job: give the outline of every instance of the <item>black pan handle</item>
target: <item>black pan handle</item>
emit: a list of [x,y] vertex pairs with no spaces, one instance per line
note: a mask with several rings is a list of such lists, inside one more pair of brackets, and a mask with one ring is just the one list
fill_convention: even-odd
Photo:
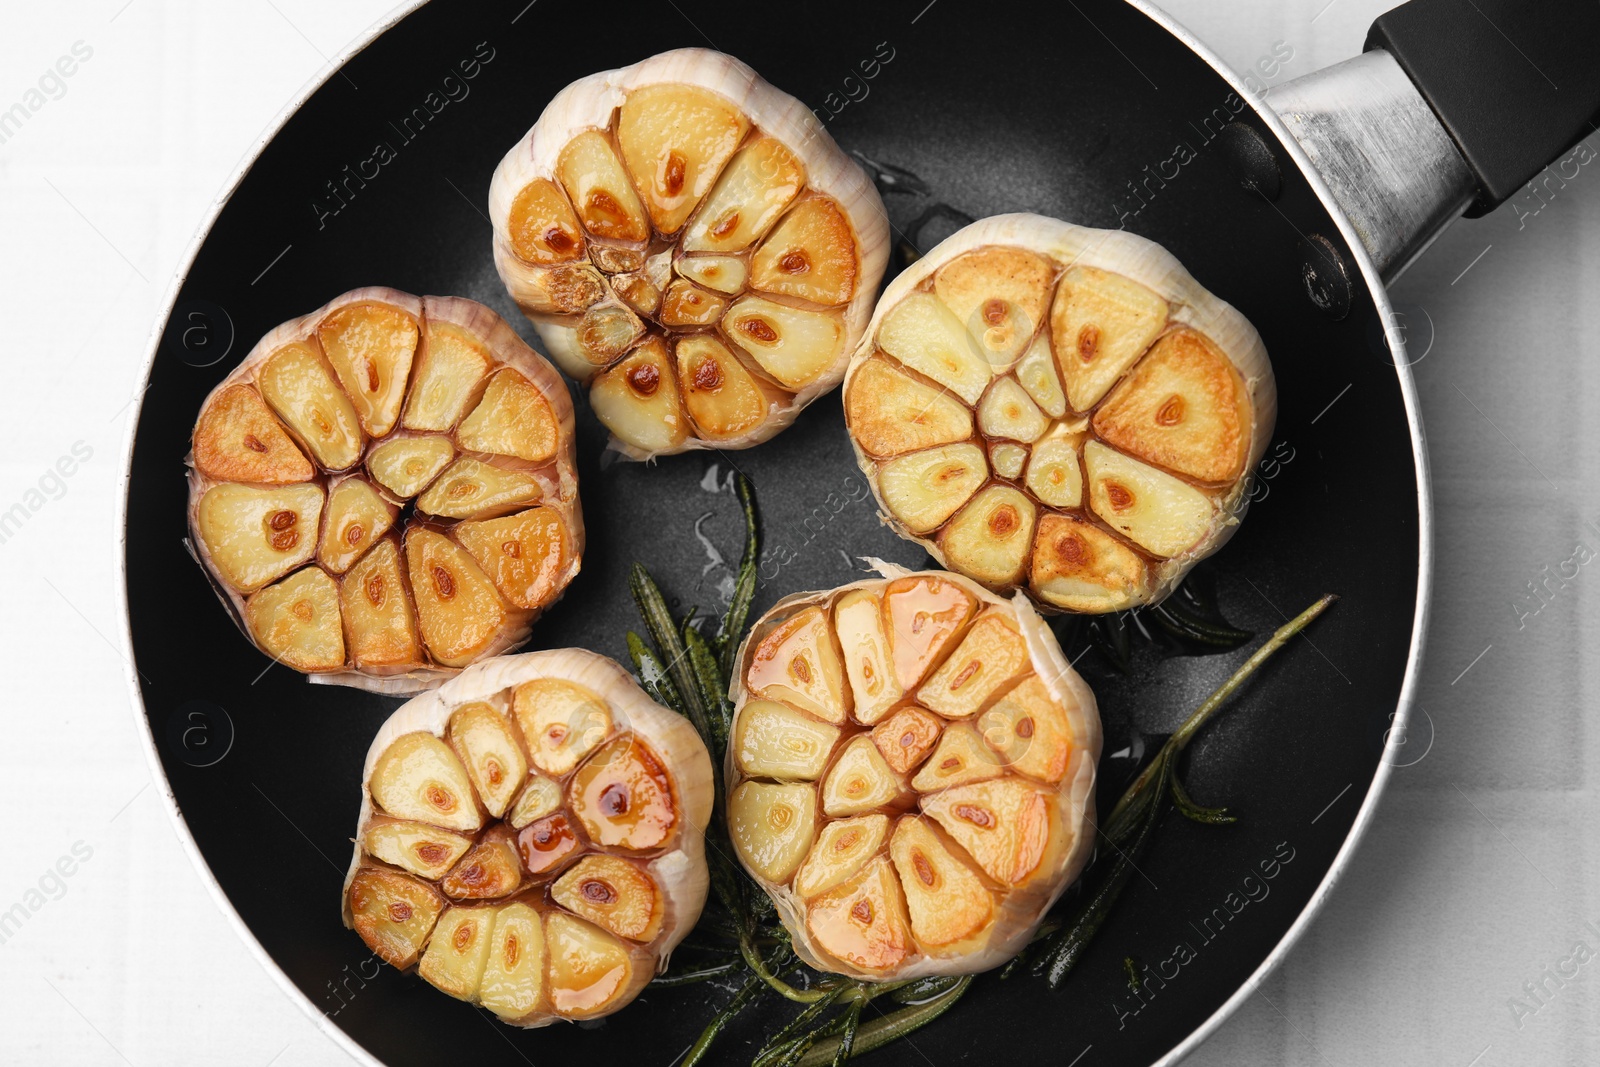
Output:
[[1600,3],[1595,0],[1412,0],[1380,16],[1370,28],[1364,49],[1382,48],[1393,56],[1440,119],[1478,182],[1479,195],[1466,214],[1482,215],[1511,196],[1600,122]]

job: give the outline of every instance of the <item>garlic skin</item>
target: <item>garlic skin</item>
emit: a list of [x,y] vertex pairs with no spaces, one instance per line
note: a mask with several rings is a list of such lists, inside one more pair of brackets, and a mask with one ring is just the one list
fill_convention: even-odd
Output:
[[[923,546],[940,563],[1004,594],[1022,588],[1043,612],[1104,613],[1157,603],[1174,589],[1193,564],[1220,549],[1244,518],[1253,471],[1271,439],[1277,404],[1273,372],[1260,336],[1242,314],[1204,289],[1165,248],[1128,232],[1091,229],[1028,213],[986,218],[955,232],[888,285],[845,376],[844,405],[853,448],[890,528]],[[988,458],[942,456],[965,441]]]
[[[741,61],[715,51],[686,47],[580,79],[560,91],[496,169],[489,192],[495,264],[509,293],[533,323],[552,359],[577,382],[594,385],[597,412],[613,434],[609,447],[636,461],[694,449],[752,447],[780,432],[809,403],[838,384],[869,317],[888,256],[887,214],[870,179],[802,103],[770,85]],[[628,156],[647,157],[641,145],[678,143],[651,127],[644,103],[636,116],[623,105],[675,87],[706,115],[733,125],[702,169],[675,148],[652,174],[629,173]],[[699,373],[679,365],[672,350],[641,379],[607,373],[655,339],[693,337],[717,339],[735,363]],[[519,199],[532,189],[551,226],[517,244]],[[680,135],[698,149],[712,142],[711,117],[705,126]],[[596,213],[573,201],[572,190],[589,197],[604,193]],[[688,186],[677,198],[662,194],[662,180]],[[636,412],[625,387],[644,386]],[[658,394],[655,375],[670,379],[675,390]],[[742,334],[753,314],[772,313]]]
[[[353,855],[341,892],[343,921],[387,962],[409,968],[420,956],[422,976],[451,994],[493,1010],[505,1023],[526,1028],[608,1015],[626,1006],[667,963],[672,949],[694,928],[709,886],[703,839],[712,812],[713,782],[709,753],[688,720],[654,703],[615,661],[580,648],[509,655],[476,664],[440,686],[403,704],[381,727],[367,752]],[[519,859],[511,889],[479,897],[450,896],[450,877],[435,883],[369,854],[368,831],[393,823],[374,798],[430,796],[450,801],[452,818],[476,825],[466,831],[433,824],[441,842],[465,831],[481,845],[513,832],[522,796],[553,795],[557,806],[541,818],[563,818],[577,845],[554,864],[534,873]],[[374,873],[445,902],[435,923],[442,929],[452,913],[505,915],[524,905],[538,914],[543,937],[512,946],[506,956],[532,970],[522,976],[520,999],[489,987],[491,964],[429,970],[430,953],[446,958],[455,944],[433,945],[430,931],[415,933],[399,952],[387,938],[414,913],[370,907],[372,892],[362,886]],[[607,761],[618,746],[647,753],[652,778],[667,789],[641,821],[666,813],[670,823],[662,837],[643,850],[599,845],[582,828],[584,818],[607,819],[578,795],[586,775],[617,769],[617,780],[600,795],[621,820],[636,813],[642,795],[626,756]],[[450,784],[472,774],[471,748],[458,734],[468,714],[500,731],[527,769],[523,783],[498,819],[475,781],[458,798]],[[541,753],[524,732],[518,694],[529,685],[582,696],[558,722],[575,729],[564,737],[585,749],[575,766],[560,774],[540,768]],[[583,894],[622,917],[641,908],[653,918],[623,935],[562,905],[565,877],[587,864],[627,875],[628,886],[617,880],[583,883]],[[558,929],[582,931],[586,945],[602,964],[586,975],[556,961],[550,942]],[[407,762],[383,759],[399,743],[432,755]],[[536,800],[535,812],[547,809],[549,800]]]
[[[395,695],[409,695],[440,684],[467,663],[512,649],[527,640],[532,622],[561,595],[581,567],[585,533],[578,493],[573,406],[562,376],[492,310],[466,298],[413,296],[384,286],[351,291],[268,332],[203,402],[187,458],[189,547],[238,626],[265,654],[319,681]],[[526,524],[501,538],[501,546],[544,550],[520,572],[494,556],[493,539],[480,535],[470,552],[461,541],[476,521],[499,517],[501,525]],[[424,543],[449,550],[439,563],[438,611],[424,611],[414,570],[426,566]],[[475,471],[481,478],[466,490],[491,489],[483,507],[428,505]],[[459,640],[430,641],[430,626],[436,636],[452,628]]]
[[[1005,600],[969,579],[946,572],[912,572],[878,560],[867,560],[882,575],[829,590],[787,596],[757,621],[740,650],[729,694],[737,708],[725,768],[731,833],[744,868],[770,896],[801,960],[820,970],[876,981],[982,972],[1006,962],[1026,945],[1045,914],[1086,865],[1095,841],[1094,791],[1102,732],[1094,694],[1065,658],[1052,633],[1022,593]],[[792,752],[808,737],[825,738],[810,766],[779,777],[752,758],[762,739],[746,737],[745,718],[788,714],[803,728],[785,739],[768,727],[766,744]],[[927,710],[941,692],[958,695],[965,684],[984,692],[971,709]],[[1014,841],[968,853],[945,824]],[[764,824],[745,813],[751,788],[776,796]],[[1027,801],[1004,812],[973,799],[978,793],[1000,799],[1008,790]],[[865,786],[861,804],[834,805],[848,794],[855,767]],[[770,843],[797,824],[810,840]],[[826,690],[835,695],[809,710],[805,699]],[[826,623],[810,641],[805,623],[820,617]],[[941,773],[960,775],[947,786],[927,779]],[[815,809],[804,809],[804,796],[815,790]]]

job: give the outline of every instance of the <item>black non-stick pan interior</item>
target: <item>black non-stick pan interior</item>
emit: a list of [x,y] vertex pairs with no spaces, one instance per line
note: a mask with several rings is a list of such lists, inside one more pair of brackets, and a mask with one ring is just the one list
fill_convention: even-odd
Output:
[[[339,890],[357,814],[362,761],[372,735],[399,700],[314,684],[263,657],[235,630],[185,547],[183,458],[200,400],[268,328],[361,284],[471,297],[493,307],[533,339],[493,272],[485,199],[493,166],[563,84],[670,47],[715,45],[820,111],[838,142],[877,170],[896,235],[892,271],[970,217],[1025,210],[1155,238],[1258,326],[1276,367],[1281,407],[1263,490],[1238,536],[1202,571],[1227,619],[1262,636],[1326,590],[1344,597],[1307,639],[1298,639],[1189,751],[1187,786],[1200,803],[1228,805],[1240,822],[1211,828],[1169,816],[1112,917],[1066,987],[1054,993],[1030,976],[983,978],[953,1012],[873,1063],[992,1062],[1062,1062],[1138,1064],[1156,1061],[1206,1020],[1271,953],[1331,868],[1376,770],[1405,669],[1416,605],[1419,532],[1416,476],[1401,390],[1358,275],[1347,315],[1336,320],[1306,297],[1305,240],[1319,235],[1348,256],[1332,221],[1285,151],[1276,200],[1245,189],[1214,130],[1230,117],[1277,141],[1223,78],[1145,15],[1114,0],[1049,6],[1005,2],[817,3],[770,12],[713,0],[666,4],[449,0],[418,9],[354,58],[291,117],[233,194],[190,269],[155,362],[137,430],[129,495],[126,564],[132,630],[146,713],[177,803],[214,876],[256,938],[313,1005],[376,1057],[392,1065],[490,1061],[666,1063],[689,1044],[729,993],[716,986],[654,991],[604,1023],[519,1032],[372,960],[339,919]],[[646,562],[678,606],[719,610],[740,548],[740,512],[725,479],[736,466],[756,483],[768,548],[756,610],[793,591],[830,587],[858,576],[862,555],[923,567],[926,556],[882,527],[846,440],[837,394],[820,400],[777,440],[743,453],[688,453],[646,467],[603,457],[604,432],[579,399],[580,490],[590,539],[581,576],[535,630],[531,647],[584,646],[626,661],[625,631],[638,626],[625,575],[633,560]],[[1121,792],[1134,763],[1246,655],[1169,655],[1136,634],[1131,675],[1091,649],[1077,664],[1097,691],[1108,728],[1101,803]],[[791,1007],[776,998],[725,1037],[719,1062],[740,1062]],[[1128,956],[1161,975],[1135,1000],[1123,970]],[[196,755],[192,722],[232,745]]]

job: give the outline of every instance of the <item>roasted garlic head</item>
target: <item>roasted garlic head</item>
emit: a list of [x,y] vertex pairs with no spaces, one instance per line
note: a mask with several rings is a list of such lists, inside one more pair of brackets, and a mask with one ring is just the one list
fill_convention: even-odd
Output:
[[490,309],[464,298],[416,297],[383,287],[345,293],[317,311],[271,330],[207,398],[194,428],[188,473],[190,545],[243,630],[266,655],[315,679],[399,694],[421,691],[469,664],[521,644],[535,618],[560,596],[580,568],[584,534],[578,498],[572,401],[559,374]]
[[729,833],[744,867],[771,896],[802,960],[823,970],[876,980],[979,972],[1008,960],[1025,945],[1045,913],[1086,863],[1094,843],[1094,783],[1102,735],[1095,700],[1025,596],[1006,601],[970,580],[946,573],[911,573],[885,567],[889,577],[784,599],[756,623],[739,654],[732,690],[736,705],[726,771]]
[[652,702],[617,663],[589,651],[566,649],[502,657],[479,665],[399,708],[380,730],[367,753],[355,852],[343,889],[343,919],[381,960],[410,970],[447,994],[488,1009],[509,1024],[527,1027],[606,1016],[631,1002],[697,921],[708,889],[703,837],[712,810],[712,768],[706,748],[688,721]]
[[838,384],[867,320],[887,259],[887,218],[877,192],[861,168],[838,147],[809,109],[730,56],[701,49],[681,49],[581,79],[560,92],[495,171],[490,193],[495,261],[502,279],[561,369],[590,388],[590,402],[620,452],[636,460],[698,448],[745,448],[774,436],[814,399]]
[[1195,562],[1219,549],[1244,517],[1249,475],[1270,439],[1276,412],[1274,377],[1260,337],[1242,314],[1201,287],[1161,246],[1127,232],[1087,229],[1040,216],[1019,214],[983,219],[948,237],[889,285],[846,374],[844,404],[852,444],[890,526],[948,567],[1000,592],[1024,588],[1044,610],[1102,614],[1154,603],[1171,591]]

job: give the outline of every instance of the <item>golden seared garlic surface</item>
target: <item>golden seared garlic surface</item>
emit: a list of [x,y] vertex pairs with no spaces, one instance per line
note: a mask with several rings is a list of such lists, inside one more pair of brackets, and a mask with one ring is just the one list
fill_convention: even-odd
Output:
[[1194,563],[1220,548],[1243,518],[1249,476],[1270,438],[1277,408],[1273,374],[1259,335],[1237,311],[1202,288],[1165,249],[1127,232],[1093,230],[1030,214],[981,219],[949,237],[890,284],[852,361],[843,387],[846,422],[856,453],[890,525],[948,567],[1002,593],[1022,588],[1045,610],[1102,614],[1152,603],[1167,595]]
[[1024,946],[1047,910],[1085,864],[1094,841],[1093,788],[1100,745],[1100,724],[1093,694],[1066,662],[1054,638],[1024,596],[1008,602],[957,574],[893,572],[892,576],[783,600],[755,624],[739,655],[733,693],[736,703],[727,767],[729,833],[742,864],[770,895],[803,960],[823,970],[876,980],[980,972],[1003,962]]
[[585,535],[578,501],[572,402],[560,375],[488,308],[461,298],[418,297],[375,287],[343,294],[322,309],[273,329],[206,399],[194,429],[189,464],[191,546],[244,630],[263,653],[314,678],[392,693],[417,693],[471,663],[525,641],[531,622],[561,595],[580,567]]
[[343,891],[343,919],[383,961],[418,975],[448,995],[487,1008],[508,1024],[525,1027],[600,1017],[627,1006],[697,921],[708,888],[703,836],[712,808],[712,771],[707,749],[687,720],[653,703],[617,664],[592,652],[570,649],[502,657],[471,667],[444,685],[401,706],[382,727],[368,752],[355,850]]
[[681,49],[581,79],[559,93],[496,169],[490,192],[496,266],[514,300],[533,322],[553,360],[589,390],[595,412],[612,434],[612,447],[636,460],[698,448],[743,448],[771,438],[817,396],[837,385],[866,324],[887,259],[887,220],[881,200],[862,169],[843,153],[809,110],[732,57],[701,49]]

